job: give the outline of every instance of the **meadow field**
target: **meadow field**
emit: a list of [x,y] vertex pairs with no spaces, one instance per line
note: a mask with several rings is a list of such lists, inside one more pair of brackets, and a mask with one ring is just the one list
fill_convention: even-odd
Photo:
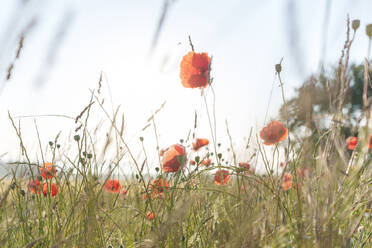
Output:
[[[56,133],[54,139],[47,140],[38,134],[44,131],[38,125],[44,121],[34,116],[34,129],[37,159],[25,140],[20,117],[15,113],[8,112],[7,120],[10,124],[12,134],[19,144],[18,159],[2,161],[4,172],[0,179],[0,247],[26,248],[141,247],[309,247],[372,247],[372,86],[369,53],[356,64],[349,61],[355,37],[366,37],[372,42],[372,24],[363,26],[359,20],[351,20],[347,17],[344,46],[340,49],[337,65],[327,73],[325,69],[311,77],[298,91],[298,97],[288,97],[283,70],[291,70],[278,61],[267,73],[275,76],[276,87],[272,88],[279,93],[282,101],[279,113],[267,117],[257,132],[252,128],[242,148],[235,145],[228,123],[217,123],[219,110],[214,101],[222,96],[215,91],[220,86],[214,82],[214,57],[207,50],[199,51],[192,36],[187,36],[187,52],[178,58],[176,83],[183,91],[192,91],[203,104],[203,116],[195,115],[189,134],[180,134],[181,139],[168,141],[173,145],[163,147],[159,141],[157,116],[168,106],[163,104],[148,119],[143,129],[150,130],[156,154],[155,162],[150,158],[145,144],[150,137],[135,137],[141,149],[140,157],[135,153],[127,139],[123,114],[119,106],[108,106],[109,98],[102,93],[107,87],[101,73],[85,104],[72,119],[74,125],[69,142],[61,142],[60,133]],[[98,113],[103,116],[108,125],[104,127],[93,117]],[[228,138],[220,142],[216,129],[216,125],[225,127],[218,130]],[[208,133],[201,135],[196,130],[199,125],[207,126]],[[168,116],[169,120],[177,128],[177,116]],[[72,118],[54,113],[57,119]],[[20,41],[18,53],[23,49]],[[132,169],[124,172],[123,166]],[[325,116],[330,120],[324,124]],[[236,154],[243,154],[246,160]],[[9,78],[13,72],[9,69]]]

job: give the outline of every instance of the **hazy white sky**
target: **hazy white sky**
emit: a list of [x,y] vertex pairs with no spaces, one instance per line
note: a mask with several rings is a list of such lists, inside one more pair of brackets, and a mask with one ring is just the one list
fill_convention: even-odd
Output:
[[[254,134],[262,128],[274,77],[274,66],[284,56],[282,76],[287,96],[310,74],[317,71],[320,59],[324,58],[329,66],[337,60],[345,38],[345,25],[346,15],[361,20],[361,26],[352,49],[352,60],[360,63],[366,55],[368,40],[363,26],[372,22],[372,2],[368,0],[332,0],[328,14],[329,24],[324,30],[326,1],[286,0],[224,0],[179,0],[170,5],[157,45],[151,56],[149,52],[164,2],[159,0],[63,1],[28,1],[0,0],[0,154],[7,153],[1,160],[18,159],[19,143],[7,117],[8,109],[13,116],[23,115],[62,114],[75,117],[87,105],[90,95],[89,89],[96,89],[100,71],[106,75],[102,90],[106,101],[105,106],[110,110],[109,92],[106,82],[107,78],[111,91],[114,106],[121,105],[121,111],[125,116],[125,136],[137,154],[139,142],[138,137],[142,135],[151,155],[154,150],[154,134],[151,128],[141,132],[149,116],[166,100],[166,105],[156,118],[161,147],[165,147],[185,137],[193,126],[195,110],[199,116],[198,136],[210,138],[210,133],[203,103],[199,90],[183,89],[179,77],[179,64],[182,58],[190,49],[187,36],[191,34],[196,52],[207,52],[213,56],[213,66],[214,88],[216,93],[217,125],[218,139],[227,145],[225,119],[227,119],[233,139],[239,149],[238,160],[246,160],[251,154],[240,149],[252,126]],[[36,118],[44,147],[60,130],[65,141],[75,127],[72,120],[52,117]],[[26,36],[20,59],[16,61],[11,80],[5,81],[8,66],[14,59],[20,34],[34,17],[36,23]],[[21,119],[22,133],[34,155],[38,144],[33,118]],[[276,81],[268,113],[268,119],[276,117],[281,101],[280,92]],[[102,113],[98,113],[92,124],[104,117]],[[325,53],[320,52],[325,39]],[[207,99],[212,100],[210,93]],[[105,131],[101,135],[105,139]]]

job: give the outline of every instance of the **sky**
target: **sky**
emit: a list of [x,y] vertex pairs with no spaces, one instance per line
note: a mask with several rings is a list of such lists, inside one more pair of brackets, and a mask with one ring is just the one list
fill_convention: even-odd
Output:
[[[119,115],[124,114],[125,126],[124,137],[136,155],[141,156],[141,144],[138,137],[143,137],[151,166],[156,166],[155,140],[154,127],[142,131],[149,117],[165,102],[164,106],[155,119],[160,149],[186,138],[189,130],[193,128],[195,112],[198,116],[197,136],[211,139],[211,135],[205,105],[199,89],[184,89],[179,78],[179,65],[182,58],[190,49],[188,38],[190,34],[196,52],[206,52],[213,57],[212,68],[217,125],[217,140],[223,144],[221,149],[226,149],[229,145],[226,127],[226,120],[240,161],[248,160],[254,151],[242,149],[252,129],[254,139],[259,131],[269,120],[277,118],[282,99],[279,84],[275,78],[274,66],[283,58],[282,78],[284,82],[285,97],[289,98],[307,77],[318,71],[322,60],[327,69],[338,61],[345,38],[347,14],[352,19],[361,19],[361,25],[351,51],[351,61],[361,63],[366,55],[368,40],[364,29],[365,25],[372,22],[372,2],[368,0],[312,0],[264,0],[260,1],[248,0],[211,1],[185,0],[169,1],[167,12],[155,46],[153,47],[154,36],[165,2],[158,0],[65,1],[30,0],[26,1],[2,0],[0,4],[0,138],[0,155],[2,161],[24,160],[20,155],[19,142],[8,117],[8,110],[12,116],[62,115],[76,117],[89,102],[92,90],[97,88],[101,71],[103,76],[100,98],[105,98],[104,106],[110,115],[120,105]],[[43,149],[61,131],[61,143],[67,147],[72,146],[70,140],[77,126],[71,118],[48,117],[13,118],[21,126],[22,136],[33,160],[41,160],[36,123]],[[98,140],[105,141],[109,122],[97,103],[95,104],[90,123],[92,129],[104,119],[101,131],[97,135]],[[25,36],[20,56],[15,62],[10,80],[6,80],[9,65],[13,62],[18,48],[19,38],[23,32]],[[209,89],[207,95],[208,106],[212,112],[213,95]],[[45,159],[50,159],[50,153],[44,153]]]

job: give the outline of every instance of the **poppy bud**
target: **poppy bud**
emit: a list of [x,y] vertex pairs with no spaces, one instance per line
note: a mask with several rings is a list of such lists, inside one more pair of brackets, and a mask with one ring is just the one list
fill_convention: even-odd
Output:
[[198,156],[195,157],[195,162],[198,164],[200,161],[200,157]]
[[279,73],[281,72],[282,68],[281,64],[276,64],[275,67],[276,72]]
[[60,148],[60,144],[57,144],[57,148]]
[[51,141],[49,141],[49,145],[52,147],[53,146],[53,142]]
[[368,24],[366,27],[366,33],[369,38],[372,38],[372,24]]
[[80,136],[79,135],[75,135],[74,138],[75,141],[79,141],[80,140]]
[[88,153],[87,156],[88,159],[91,159],[92,158],[92,154],[90,153]]
[[139,138],[142,143],[144,139],[143,137],[142,137]]
[[359,27],[360,25],[360,20],[358,19],[356,19],[352,21],[352,27],[355,32]]

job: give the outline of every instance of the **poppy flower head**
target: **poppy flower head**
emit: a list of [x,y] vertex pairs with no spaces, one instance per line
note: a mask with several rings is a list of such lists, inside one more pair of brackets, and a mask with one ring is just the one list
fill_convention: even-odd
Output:
[[209,144],[209,140],[204,138],[197,138],[193,144],[191,145],[193,145],[193,149],[196,151],[200,149],[200,148]]
[[371,149],[372,149],[372,132],[370,135],[369,144],[368,148]]
[[119,181],[114,179],[110,179],[108,180],[107,180],[104,187],[106,191],[116,193],[118,193],[122,187],[122,186],[119,182]]
[[54,163],[47,162],[43,164],[43,165],[40,169],[41,176],[45,179],[50,179],[56,176],[56,169],[55,165],[52,164]]
[[230,175],[229,171],[225,170],[219,170],[215,173],[214,180],[217,185],[222,185],[227,184],[230,180]]
[[35,180],[31,180],[27,186],[28,190],[32,192],[32,193],[36,193],[38,194],[40,193],[39,189],[40,191],[40,186],[39,188],[40,183],[36,178]]
[[180,67],[180,76],[182,84],[185,88],[204,88],[208,85],[209,69],[211,60],[207,53],[196,53],[192,51],[183,57]]
[[192,165],[196,165],[196,161],[192,160],[190,160],[189,164]]
[[43,184],[43,190],[42,188],[44,196],[51,195],[53,197],[59,192],[58,188],[56,184],[52,182],[48,182]]
[[260,135],[261,139],[263,140],[265,145],[272,145],[277,143],[285,139],[288,135],[288,130],[281,122],[277,121],[272,121],[265,127],[261,130]]
[[172,172],[177,172],[180,168],[180,167],[184,165],[186,161],[185,156],[185,147],[181,145],[177,144],[173,145],[167,149],[164,153],[162,160],[162,170],[167,173]]
[[283,180],[286,181],[291,181],[292,179],[292,174],[290,173],[285,173],[283,177]]
[[289,190],[292,186],[292,181],[291,180],[289,181],[283,181],[282,186],[283,190],[285,191]]
[[163,193],[165,189],[166,190],[169,189],[169,183],[164,180],[160,178],[156,178],[149,187],[149,190],[153,193],[157,194],[159,193]]
[[250,164],[246,162],[239,162],[239,167],[245,169],[244,174],[248,175],[249,173],[250,172],[254,174],[255,171],[254,168],[250,168]]
[[[155,198],[159,198],[164,199],[165,197],[164,192],[168,190],[170,188],[168,182],[167,182],[161,178],[156,178],[148,187],[148,192],[152,199]],[[147,197],[147,192],[142,195],[142,199],[145,200],[149,197]],[[170,197],[170,195],[167,196]]]
[[155,214],[153,212],[149,211],[147,212],[146,213],[146,218],[149,220],[153,220],[155,218]]
[[353,136],[352,136],[348,138],[347,138],[348,150],[354,150],[357,144],[358,140],[358,138]]
[[202,160],[200,164],[201,165],[205,165],[203,166],[209,167],[211,163],[211,159],[207,158],[206,158]]
[[283,177],[283,181],[282,186],[283,190],[285,191],[289,190],[292,186],[292,174],[289,173],[285,173]]

